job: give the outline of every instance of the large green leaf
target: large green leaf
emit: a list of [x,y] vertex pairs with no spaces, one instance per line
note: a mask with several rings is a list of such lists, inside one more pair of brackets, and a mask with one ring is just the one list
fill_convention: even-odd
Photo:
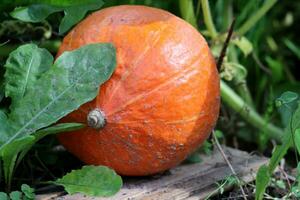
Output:
[[121,177],[117,175],[114,171],[107,167],[103,166],[84,166],[83,168],[78,170],[74,170],[67,174],[63,177],[51,183],[53,183],[58,185],[62,185],[69,194],[79,193],[79,192],[87,195],[96,196],[109,196],[113,195],[118,192],[122,185],[122,181]]
[[11,97],[12,100],[11,109],[15,106],[16,102],[23,98],[27,91],[34,86],[37,79],[45,72],[50,68],[53,62],[53,58],[51,54],[45,49],[39,48],[34,44],[27,44],[21,46],[11,53],[10,53],[9,57],[6,62],[5,66],[6,70],[4,77],[5,77],[5,93],[7,97]]
[[[67,0],[67,1],[61,0],[63,1],[53,0],[54,1],[47,0],[41,1],[43,0],[37,0],[35,1],[31,1],[31,5],[27,7],[19,7],[15,8],[15,10],[10,13],[12,17],[23,21],[30,22],[40,22],[46,19],[50,14],[61,11],[64,11],[65,15],[60,24],[59,29],[59,33],[61,34],[65,32],[70,29],[73,25],[77,24],[81,20],[82,20],[88,11],[96,10],[102,7],[104,3],[102,0],[94,0],[82,1],[78,0],[72,1]],[[24,5],[24,3],[20,3],[20,5]]]
[[15,127],[15,130],[5,134],[8,134],[9,140],[0,140],[0,150],[4,145],[9,143],[16,139],[30,134],[40,129],[48,126],[54,123],[67,114],[76,109],[81,105],[95,98],[98,93],[99,85],[109,79],[115,68],[116,62],[115,48],[110,44],[90,44],[73,51],[63,53],[56,61],[52,67],[37,80],[34,89],[28,91],[22,99],[23,100],[17,102],[13,110],[9,115],[9,120],[10,127]]

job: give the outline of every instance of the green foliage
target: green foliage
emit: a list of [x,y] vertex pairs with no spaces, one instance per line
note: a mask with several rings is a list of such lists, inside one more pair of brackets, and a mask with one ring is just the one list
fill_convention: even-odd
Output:
[[116,59],[113,46],[109,44],[92,44],[80,48],[74,51],[62,54],[55,62],[52,67],[37,80],[34,88],[28,91],[21,101],[19,101],[9,115],[8,120],[10,127],[14,127],[14,130],[10,130],[3,134],[10,139],[0,141],[0,149],[4,145],[9,143],[15,139],[25,136],[36,131],[37,130],[50,125],[54,123],[67,114],[76,109],[82,104],[92,100],[97,96],[99,85],[106,81],[111,75],[116,64]]
[[53,58],[51,54],[45,49],[38,48],[35,44],[29,44],[21,46],[16,50],[12,52],[7,60],[5,65],[6,71],[4,76],[5,78],[5,89],[6,97],[11,97],[12,101],[10,108],[13,110],[15,109],[13,108],[20,98],[23,98],[27,91],[30,91],[36,83],[37,79],[50,68],[53,62]]
[[25,7],[18,7],[13,10],[10,15],[15,18],[27,22],[40,22],[44,20],[51,14],[57,12],[64,11],[65,15],[62,20],[59,27],[59,32],[60,34],[64,33],[70,29],[74,25],[84,18],[84,17],[88,11],[96,10],[102,7],[104,3],[100,0],[95,0],[83,1],[77,0],[73,1],[65,0],[61,1],[57,0],[53,1],[45,0],[43,1],[39,0],[31,1],[29,6]]
[[103,166],[85,166],[81,169],[77,170],[73,170],[60,179],[53,182],[51,182],[58,185],[62,185],[69,194],[80,193],[92,196],[102,196],[104,197],[111,196],[117,192],[118,192],[122,185],[122,181],[121,177],[117,175],[114,171],[107,167]]
[[9,196],[11,199],[12,200],[21,200],[22,198],[22,193],[19,191],[14,191],[10,193]]
[[22,184],[21,187],[21,191],[25,194],[23,195],[27,198],[25,199],[31,200],[35,199],[35,196],[34,189],[29,186],[26,184]]
[[279,163],[286,154],[288,150],[293,143],[294,135],[297,134],[300,127],[300,103],[298,100],[296,110],[291,110],[290,107],[297,99],[297,95],[291,92],[286,92],[281,95],[276,101],[277,106],[286,106],[282,108],[285,109],[289,112],[291,112],[291,116],[289,120],[289,125],[286,129],[284,137],[282,144],[277,146],[274,151],[270,160],[268,166],[260,166],[256,179],[256,200],[261,200],[266,189],[270,181],[270,177],[273,173]]
[[[53,58],[50,53],[43,49],[38,48],[36,45],[31,44],[20,47],[11,53],[6,64],[7,71],[5,75],[6,83],[6,94],[11,97],[12,101],[11,112],[7,115],[2,111],[0,111],[0,156],[3,162],[4,177],[8,188],[11,183],[13,171],[33,145],[42,138],[48,135],[72,130],[82,128],[82,124],[72,123],[59,124],[49,127],[48,126],[56,122],[62,117],[76,109],[82,104],[92,100],[98,93],[99,85],[108,80],[114,70],[116,63],[115,48],[110,44],[95,44],[87,45],[76,50],[62,54],[52,66]],[[29,199],[31,193],[27,186],[23,186],[22,190]]]

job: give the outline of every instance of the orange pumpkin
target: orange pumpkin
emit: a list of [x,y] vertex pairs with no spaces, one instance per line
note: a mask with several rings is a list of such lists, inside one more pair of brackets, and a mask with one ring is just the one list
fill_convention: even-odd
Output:
[[112,168],[122,175],[140,176],[154,174],[168,169],[180,163],[208,137],[214,126],[218,117],[220,100],[219,87],[219,79],[214,59],[205,40],[197,30],[183,20],[163,10],[142,6],[117,6],[100,10],[92,14],[76,26],[64,39],[57,55],[78,48],[83,45],[102,42],[109,42],[115,45],[117,52],[117,67],[111,78],[102,86],[96,99],[83,105],[63,119],[64,122],[76,122],[87,123],[87,128],[59,135],[59,141],[72,153],[87,164],[105,165]]

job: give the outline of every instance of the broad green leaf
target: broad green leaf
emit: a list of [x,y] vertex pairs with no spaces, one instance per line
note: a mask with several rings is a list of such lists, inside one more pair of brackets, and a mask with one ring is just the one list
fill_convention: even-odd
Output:
[[289,104],[295,102],[297,100],[298,100],[299,95],[298,94],[293,92],[287,91],[288,92],[284,92],[278,99],[277,97],[276,104],[277,106],[281,106],[285,104]]
[[267,187],[270,180],[270,176],[268,168],[266,165],[264,165],[260,167],[257,173],[256,180],[256,190],[255,199],[258,200],[262,200],[263,198],[266,187]]
[[8,195],[6,193],[2,192],[0,192],[0,200],[8,200]]
[[103,166],[83,166],[83,168],[78,170],[74,170],[67,174],[63,177],[51,183],[63,186],[69,194],[80,193],[87,195],[94,196],[102,196],[104,197],[113,195],[118,192],[122,185],[122,180],[120,176],[116,174],[113,170],[107,167]]
[[0,151],[2,146],[11,142],[18,138],[28,135],[40,129],[48,126],[56,122],[61,118],[76,109],[81,105],[95,98],[98,93],[99,85],[105,82],[113,73],[116,63],[115,48],[110,44],[106,44],[90,44],[73,51],[64,53],[55,61],[54,65],[37,80],[35,86],[25,94],[21,101],[18,102],[15,107],[9,115],[9,122],[11,127],[15,127],[15,131],[9,134],[9,140],[0,140]]
[[95,0],[81,1],[77,0],[73,1],[60,1],[56,0],[52,1],[48,1],[44,0],[45,1],[34,1],[30,3],[34,5],[30,5],[25,7],[19,7],[15,8],[15,10],[10,13],[12,17],[23,21],[30,22],[40,22],[44,20],[51,14],[57,12],[64,11],[65,16],[64,16],[59,27],[59,32],[60,34],[64,33],[69,30],[72,26],[76,24],[83,19],[87,12],[90,11],[96,10],[102,7],[104,3],[102,0]]
[[9,194],[11,200],[22,200],[22,193],[19,191],[14,191]]
[[12,17],[18,19],[22,21],[29,22],[39,22],[44,20],[51,14],[55,12],[61,11],[64,9],[62,8],[48,5],[44,4],[36,4],[26,7],[18,7],[13,10],[10,14]]
[[34,189],[29,186],[26,184],[22,184],[21,186],[21,190],[24,194],[26,198],[27,196],[27,199],[34,200],[35,198],[35,196]]
[[231,42],[237,46],[243,53],[246,57],[247,56],[253,51],[253,47],[251,42],[245,37],[237,37],[231,40]]
[[27,137],[20,138],[12,141],[4,146],[3,147],[0,152],[0,156],[3,162],[3,164],[4,178],[7,184],[10,184],[11,182],[12,175],[15,168],[15,163],[17,159],[19,153],[25,148],[30,145],[31,145],[35,138],[32,136],[25,136]]
[[280,97],[276,99],[275,103],[278,108],[278,110],[280,114],[282,122],[285,127],[287,126],[292,116],[298,105],[297,100],[298,102],[299,96],[298,94],[293,92],[287,91],[288,92],[284,92]]
[[45,49],[39,48],[34,44],[27,44],[21,46],[12,52],[7,60],[5,65],[6,71],[4,76],[5,78],[5,93],[7,97],[11,97],[12,101],[11,108],[13,111],[16,102],[23,98],[27,91],[35,86],[37,79],[50,68],[53,62],[53,58],[51,54]]

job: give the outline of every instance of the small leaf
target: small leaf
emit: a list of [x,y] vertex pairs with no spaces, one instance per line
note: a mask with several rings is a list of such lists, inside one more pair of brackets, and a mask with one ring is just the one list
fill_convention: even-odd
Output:
[[3,192],[0,192],[0,200],[9,200],[9,198],[7,194]]
[[231,40],[231,42],[237,46],[242,51],[245,56],[248,56],[253,50],[253,46],[251,42],[245,37],[238,37]]
[[73,170],[60,179],[53,182],[53,183],[58,185],[62,185],[69,194],[80,193],[87,195],[94,196],[102,196],[104,197],[113,195],[119,191],[122,185],[122,180],[120,176],[116,174],[113,170],[107,167],[103,166],[85,166],[81,169],[77,170]]
[[27,7],[16,7],[10,14],[13,18],[21,20],[27,22],[40,22],[44,20],[51,14],[55,12],[61,11],[64,9],[56,6],[52,6],[44,4],[35,4]]
[[[59,33],[62,34],[69,30],[72,26],[76,24],[83,19],[87,12],[90,11],[96,10],[102,7],[104,3],[102,0],[94,0],[82,1],[78,0],[72,1],[61,1],[56,0],[44,2],[45,4],[34,4],[27,7],[19,7],[15,8],[15,10],[10,13],[11,16],[17,19],[28,22],[40,22],[44,20],[51,14],[57,12],[64,11],[65,15],[60,24],[59,29]],[[44,3],[42,2],[37,0],[37,3]],[[33,3],[35,2],[30,2]]]
[[282,122],[285,127],[287,126],[292,116],[298,105],[299,94],[293,92],[287,91],[288,92],[284,92],[280,97],[276,99],[275,104],[277,107],[281,117]]
[[11,195],[9,195],[11,200],[22,200],[22,193],[19,191],[14,191],[9,194]]
[[31,200],[32,198],[32,200],[36,198],[35,197],[34,189],[29,186],[26,184],[22,184],[21,186],[21,190],[27,198]]
[[53,62],[53,58],[51,54],[45,49],[39,48],[34,44],[27,44],[21,46],[12,52],[10,53],[9,57],[6,62],[5,66],[6,70],[4,77],[5,77],[5,93],[7,97],[11,97],[12,101],[11,108],[13,111],[16,102],[23,98],[27,91],[34,86],[38,78],[45,72],[50,68]]
[[3,145],[7,144],[18,138],[28,135],[40,129],[48,126],[56,122],[61,118],[76,109],[81,105],[95,98],[98,93],[100,84],[104,83],[112,74],[116,65],[116,61],[115,48],[110,44],[90,44],[73,51],[63,53],[56,61],[53,66],[38,79],[34,87],[28,91],[19,103],[15,107],[9,115],[9,121],[10,127],[15,127],[15,130],[7,136],[9,140],[0,140],[0,152]]
[[270,180],[270,176],[268,168],[266,165],[264,165],[260,167],[257,173],[256,180],[256,190],[255,199],[258,200],[262,200],[263,198],[264,193],[266,188],[267,187]]

